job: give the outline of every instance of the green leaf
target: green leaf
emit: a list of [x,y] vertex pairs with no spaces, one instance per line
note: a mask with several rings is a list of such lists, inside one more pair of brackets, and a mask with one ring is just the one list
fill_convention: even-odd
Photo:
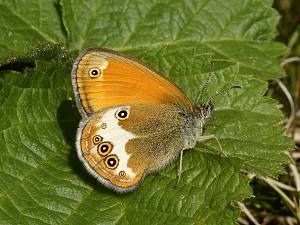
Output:
[[[67,100],[72,94],[67,65],[59,63],[42,63],[34,70],[30,70],[24,75],[13,72],[3,75],[3,86],[0,92],[2,97],[1,118],[5,118],[6,124],[1,126],[1,177],[0,184],[1,192],[0,203],[1,207],[0,216],[3,224],[14,224],[24,220],[28,223],[79,224],[93,223],[112,224],[159,224],[163,221],[172,224],[192,224],[196,221],[212,224],[233,224],[238,214],[238,209],[231,204],[249,194],[248,180],[239,173],[243,161],[189,151],[185,156],[185,163],[182,183],[176,188],[177,164],[172,165],[167,171],[148,177],[137,191],[127,195],[117,194],[107,190],[99,184],[84,171],[75,153],[74,142],[76,127],[79,119],[77,110],[73,103]],[[215,218],[221,212],[225,216],[221,218]]]
[[247,0],[242,2],[238,0],[228,1],[217,0],[213,1],[206,0],[200,1],[171,1],[173,0],[159,1],[154,0],[146,1],[139,0],[133,1],[101,1],[93,0],[84,2],[77,0],[62,0],[64,22],[67,29],[70,46],[77,49],[81,49],[92,46],[104,46],[125,49],[143,47],[153,47],[169,45],[175,45],[182,42],[191,41],[195,41],[199,42],[231,39],[236,40],[249,40],[264,41],[269,40],[274,37],[275,29],[274,25],[278,19],[277,13],[270,6],[271,0],[257,1],[259,0]]
[[[0,62],[6,62],[7,57],[28,52],[28,56],[17,57],[0,68],[0,224],[194,224],[235,224],[240,212],[235,203],[251,196],[249,181],[240,171],[254,172],[259,175],[277,176],[283,172],[282,164],[289,162],[283,151],[292,148],[292,143],[284,135],[278,124],[283,118],[275,101],[263,96],[267,89],[267,80],[283,76],[279,58],[286,48],[271,41],[274,36],[278,15],[271,7],[272,1],[251,0],[239,1],[204,0],[200,1],[185,0],[175,1],[95,1],[61,0],[58,5],[55,1],[29,1],[24,5],[2,0],[0,4],[0,16],[15,18],[11,22],[0,20],[2,32],[0,40]],[[232,90],[213,99],[215,110],[212,120],[205,126],[205,134],[216,134],[227,157],[223,156],[215,140],[198,143],[194,150],[186,151],[183,158],[183,174],[179,185],[177,185],[178,160],[161,172],[148,176],[136,191],[126,194],[118,194],[106,189],[87,173],[78,159],[74,145],[76,131],[80,118],[74,99],[70,76],[74,56],[68,53],[61,45],[39,44],[44,41],[55,43],[64,42],[64,29],[67,34],[66,45],[72,50],[81,50],[87,47],[109,47],[139,58],[178,84],[193,102],[202,89],[210,68],[210,61],[214,61],[213,73],[205,95],[206,99],[233,85],[238,85],[243,88]],[[10,30],[17,34],[10,40],[5,36]],[[34,68],[26,69],[27,62],[34,63]],[[30,51],[38,45],[38,50]],[[33,14],[27,13],[32,8]]]
[[1,32],[0,41],[0,65],[13,56],[17,54],[23,55],[38,45],[45,42],[50,42],[54,43],[61,42],[65,42],[65,32],[61,23],[61,19],[59,13],[59,6],[57,0],[28,0],[24,1],[12,0],[0,0],[0,34]]
[[[200,53],[212,52],[232,64],[240,63],[240,74],[250,74],[265,80],[281,77],[284,73],[278,66],[279,60],[278,56],[282,54],[284,50],[282,45],[268,42],[274,37],[275,27],[278,17],[275,11],[270,6],[273,2],[269,0],[224,1],[220,0],[184,1],[175,1],[171,0],[161,1],[154,0],[146,1],[141,0],[131,1],[88,1],[84,2],[77,0],[62,0],[64,22],[68,35],[68,45],[72,48],[81,50],[90,47],[105,47],[128,52],[135,56],[148,54],[156,56],[157,54],[172,55],[180,53],[194,57],[193,52],[196,47]],[[184,60],[185,67],[190,67],[190,61]],[[169,66],[174,65],[168,61]],[[162,59],[157,56],[157,60]]]

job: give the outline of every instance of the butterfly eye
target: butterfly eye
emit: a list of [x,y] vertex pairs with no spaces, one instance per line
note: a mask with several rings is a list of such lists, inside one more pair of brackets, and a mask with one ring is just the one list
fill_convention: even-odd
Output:
[[116,169],[119,163],[119,160],[117,156],[115,155],[111,155],[107,157],[104,162],[107,168],[108,167],[110,169]]
[[90,77],[94,78],[99,76],[101,74],[101,70],[100,70],[97,68],[93,68],[89,70],[89,73]]
[[95,145],[101,142],[103,138],[101,136],[97,135],[96,134],[93,138],[93,142]]
[[105,142],[101,143],[98,147],[97,150],[99,154],[99,155],[104,156],[108,155],[112,150],[113,147],[111,143],[107,142]]
[[116,114],[116,118],[120,120],[124,120],[128,118],[129,114],[129,111],[125,109],[121,109],[117,111]]

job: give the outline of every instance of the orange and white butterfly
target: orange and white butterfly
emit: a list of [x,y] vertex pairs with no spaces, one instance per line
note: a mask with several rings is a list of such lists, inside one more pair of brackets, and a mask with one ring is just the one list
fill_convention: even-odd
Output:
[[214,135],[202,136],[202,127],[212,114],[213,108],[211,103],[194,106],[188,98],[176,85],[147,67],[139,61],[107,49],[87,49],[81,53],[73,65],[72,80],[78,107],[82,116],[78,130],[76,143],[78,156],[88,171],[103,184],[119,192],[124,192],[136,189],[146,175],[165,167],[180,155],[180,173],[182,166],[182,156],[183,150],[193,148],[197,142],[216,137]]

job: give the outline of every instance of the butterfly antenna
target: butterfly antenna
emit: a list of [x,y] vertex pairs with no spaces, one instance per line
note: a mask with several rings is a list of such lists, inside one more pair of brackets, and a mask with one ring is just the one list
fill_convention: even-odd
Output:
[[220,92],[218,92],[213,96],[208,99],[207,104],[211,102],[214,98],[218,96],[231,90],[232,89],[237,88],[241,89],[239,88],[243,88],[241,86],[235,85],[233,86],[232,86],[223,90]]
[[199,99],[200,97],[200,104],[203,104],[203,99],[205,94],[207,90],[208,83],[210,79],[213,67],[214,64],[212,62],[210,66],[210,70],[209,72],[205,83],[203,88],[202,89],[202,90],[199,94],[196,99],[197,104]]

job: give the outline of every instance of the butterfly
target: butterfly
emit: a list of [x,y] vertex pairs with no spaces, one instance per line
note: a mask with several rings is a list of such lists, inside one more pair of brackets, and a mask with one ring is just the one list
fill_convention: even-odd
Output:
[[222,150],[221,146],[215,135],[203,136],[203,126],[212,115],[213,106],[210,100],[205,104],[193,105],[189,99],[180,88],[166,78],[155,72],[141,62],[125,55],[108,49],[87,49],[82,52],[73,64],[72,81],[77,105],[82,117],[77,133],[76,144],[78,157],[83,163],[88,172],[92,174],[100,183],[119,192],[127,192],[136,189],[147,174],[158,171],[167,166],[180,155],[179,180],[182,169],[183,150],[194,148],[196,142],[214,138]]

